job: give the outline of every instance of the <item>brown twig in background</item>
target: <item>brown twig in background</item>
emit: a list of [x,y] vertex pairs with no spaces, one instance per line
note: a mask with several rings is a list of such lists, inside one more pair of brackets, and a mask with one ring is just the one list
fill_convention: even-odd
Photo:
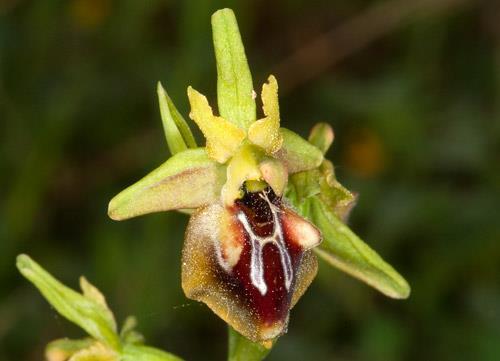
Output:
[[275,72],[280,80],[280,93],[289,92],[321,74],[329,68],[353,53],[390,32],[421,17],[446,11],[454,10],[465,4],[475,2],[475,0],[389,0],[375,5],[363,11],[299,49],[277,66]]

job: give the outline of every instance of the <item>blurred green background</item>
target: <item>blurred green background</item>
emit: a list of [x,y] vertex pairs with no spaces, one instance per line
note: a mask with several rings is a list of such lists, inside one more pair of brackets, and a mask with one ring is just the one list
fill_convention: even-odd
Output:
[[149,343],[193,360],[224,360],[226,347],[226,326],[204,306],[186,299],[180,287],[180,255],[187,216],[174,213],[157,214],[120,223],[107,219],[107,202],[112,196],[164,161],[169,155],[163,135],[155,91],[156,81],[161,80],[182,112],[188,115],[186,87],[191,84],[214,100],[216,75],[209,18],[215,9],[230,5],[237,13],[257,89],[271,72],[280,82],[282,124],[305,135],[316,121],[329,121],[334,127],[337,139],[329,153],[342,183],[361,195],[350,221],[352,228],[408,279],[414,292],[408,301],[394,301],[322,263],[316,280],[293,312],[288,334],[279,341],[268,360],[500,360],[500,5],[499,1],[433,0],[208,1],[139,0],[0,0],[0,360],[41,360],[45,343],[63,336],[80,337],[82,332],[57,315],[15,268],[15,255],[25,251],[63,281],[76,288],[78,276],[83,273],[105,293],[119,320],[134,313]]

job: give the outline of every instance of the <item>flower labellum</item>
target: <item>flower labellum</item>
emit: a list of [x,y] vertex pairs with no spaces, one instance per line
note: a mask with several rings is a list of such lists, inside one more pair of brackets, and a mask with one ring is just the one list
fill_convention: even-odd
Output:
[[232,207],[225,207],[219,204],[214,204],[199,210],[192,216],[187,230],[185,247],[183,252],[182,285],[187,296],[206,303],[210,308],[239,332],[253,341],[261,341],[273,339],[283,333],[287,326],[289,311],[314,278],[317,270],[317,262],[311,248],[319,244],[322,236],[317,228],[287,207],[271,188],[267,187],[263,190],[256,192],[245,191],[243,198],[237,200]]

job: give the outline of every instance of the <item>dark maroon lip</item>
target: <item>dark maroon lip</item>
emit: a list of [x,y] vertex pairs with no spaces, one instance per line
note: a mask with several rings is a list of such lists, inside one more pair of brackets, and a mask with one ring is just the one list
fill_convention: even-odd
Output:
[[[236,223],[244,237],[242,251],[239,259],[230,272],[221,268],[221,272],[226,282],[239,299],[243,300],[246,304],[259,319],[262,325],[271,325],[277,322],[286,322],[291,302],[297,270],[302,259],[303,251],[301,247],[290,239],[284,230],[282,215],[282,200],[269,187],[260,192],[246,192],[243,198],[236,201],[234,206],[230,210],[235,217],[244,216],[253,234],[263,238],[273,236],[277,228],[281,231],[279,235],[284,246],[280,249],[274,242],[265,243],[262,247],[263,280],[267,288],[265,292],[257,286],[251,276],[252,270],[252,253],[253,247],[252,237],[239,219]],[[287,285],[285,273],[286,269],[283,262],[283,251],[290,260],[291,278]],[[274,211],[270,207],[275,207]]]

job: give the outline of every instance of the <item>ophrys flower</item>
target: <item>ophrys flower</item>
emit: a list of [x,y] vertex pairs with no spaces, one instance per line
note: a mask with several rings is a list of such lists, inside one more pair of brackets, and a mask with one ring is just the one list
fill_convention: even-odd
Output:
[[141,180],[116,196],[109,204],[109,217],[119,220],[153,212],[181,210],[192,214],[186,234],[182,260],[182,286],[187,297],[204,302],[217,314],[245,337],[258,342],[272,340],[286,330],[290,310],[310,284],[317,272],[317,261],[313,249],[330,263],[375,287],[391,297],[402,298],[408,296],[409,288],[404,279],[357,237],[343,222],[354,203],[354,196],[336,180],[333,165],[323,157],[333,141],[333,132],[330,126],[320,123],[312,131],[308,141],[280,126],[277,79],[271,75],[260,91],[263,106],[261,118],[256,115],[256,94],[235,18],[232,10],[224,9],[215,13],[212,18],[213,33],[218,75],[217,89],[219,114],[215,115],[205,96],[189,86],[188,93],[191,109],[189,116],[198,125],[206,139],[206,147],[198,147],[186,122],[159,83],[158,93],[166,137],[172,156],[161,166]]

